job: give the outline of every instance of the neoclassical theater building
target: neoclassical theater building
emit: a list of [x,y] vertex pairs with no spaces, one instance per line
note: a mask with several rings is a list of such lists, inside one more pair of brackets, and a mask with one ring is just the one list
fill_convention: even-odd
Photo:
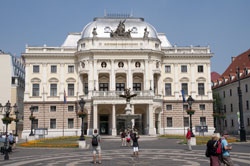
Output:
[[[82,32],[69,33],[63,44],[59,47],[43,46],[39,47],[27,46],[23,55],[26,66],[26,72],[24,102],[24,128],[22,136],[27,137],[31,131],[30,109],[33,105],[35,118],[33,122],[34,128],[46,128],[48,132],[45,137],[80,135],[81,120],[76,113],[81,110],[79,102],[82,97],[86,102],[83,111],[88,115],[84,120],[84,134],[92,134],[93,129],[98,129],[100,134],[113,135],[118,135],[121,129],[126,128],[124,120],[118,119],[116,115],[125,113],[126,100],[118,96],[127,88],[131,88],[131,94],[138,94],[131,101],[132,113],[139,114],[141,118],[134,120],[133,124],[140,134],[150,135],[163,134],[183,134],[189,125],[189,117],[186,112],[188,105],[183,102],[181,91],[183,88],[186,99],[190,94],[195,101],[191,107],[196,111],[192,118],[193,126],[202,125],[208,125],[208,135],[214,131],[212,102],[213,103],[210,78],[210,60],[213,55],[208,47],[179,47],[171,45],[164,33],[158,33],[154,27],[141,18],[112,15],[96,18],[84,27]],[[64,94],[65,94],[68,102],[64,103]]]

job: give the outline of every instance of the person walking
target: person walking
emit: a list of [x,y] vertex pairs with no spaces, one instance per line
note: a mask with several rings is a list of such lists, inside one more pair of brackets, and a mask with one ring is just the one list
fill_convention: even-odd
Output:
[[126,146],[126,133],[124,129],[121,133],[122,146]]
[[192,151],[191,142],[191,132],[189,128],[187,130],[186,138],[187,140],[188,150]]
[[139,155],[139,142],[138,144],[139,135],[138,135],[135,133],[133,133],[133,138],[132,136],[133,144],[133,155],[134,157],[138,157]]
[[207,147],[206,156],[209,157],[210,157],[210,166],[219,166],[219,161],[218,156],[216,152],[216,148],[215,145],[217,141],[217,138],[215,134],[213,134],[211,140],[210,139],[207,143]]
[[100,165],[101,163],[101,138],[99,134],[98,136],[97,129],[96,130],[95,128],[94,133],[92,136],[92,140],[93,156],[93,163],[96,164],[96,154],[98,154],[99,158],[98,160]]
[[223,131],[221,139],[221,144],[222,148],[220,149],[224,149],[222,151],[222,156],[220,157],[219,158],[221,166],[233,166],[233,163],[231,158],[230,157],[230,152],[228,151],[232,150],[232,147],[230,147],[227,141],[227,140],[229,136],[228,132],[227,131]]

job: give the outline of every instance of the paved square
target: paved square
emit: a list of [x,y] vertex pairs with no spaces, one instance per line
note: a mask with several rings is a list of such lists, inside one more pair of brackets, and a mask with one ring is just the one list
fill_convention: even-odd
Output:
[[[185,145],[177,144],[178,140],[174,139],[156,138],[152,138],[142,137],[139,143],[140,147],[139,158],[132,157],[132,147],[120,147],[120,141],[118,138],[114,139],[107,138],[103,139],[102,146],[102,165],[107,166],[115,165],[128,166],[145,166],[149,165],[166,166],[204,166],[209,165],[209,158],[205,157],[205,146],[197,146],[193,147],[193,151],[188,151]],[[40,166],[44,165],[49,166],[81,166],[94,165],[92,162],[92,151],[90,146],[90,149],[86,150],[63,148],[64,149],[40,148],[17,148],[14,152],[10,154],[10,161],[4,161],[3,159],[4,155],[0,160],[0,165],[11,166]],[[231,155],[234,162],[235,166],[245,166],[250,165],[250,143],[236,143],[232,145],[233,149]],[[90,139],[86,142],[90,143]]]

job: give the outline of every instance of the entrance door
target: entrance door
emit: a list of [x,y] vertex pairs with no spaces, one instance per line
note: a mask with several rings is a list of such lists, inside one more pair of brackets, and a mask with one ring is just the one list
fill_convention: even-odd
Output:
[[109,133],[109,116],[107,115],[100,115],[100,134],[104,134],[108,135]]

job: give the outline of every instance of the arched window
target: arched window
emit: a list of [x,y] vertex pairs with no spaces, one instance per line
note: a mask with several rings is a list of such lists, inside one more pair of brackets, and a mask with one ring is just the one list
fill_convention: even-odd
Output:
[[123,62],[119,62],[118,65],[119,68],[123,68],[124,67],[124,63]]

